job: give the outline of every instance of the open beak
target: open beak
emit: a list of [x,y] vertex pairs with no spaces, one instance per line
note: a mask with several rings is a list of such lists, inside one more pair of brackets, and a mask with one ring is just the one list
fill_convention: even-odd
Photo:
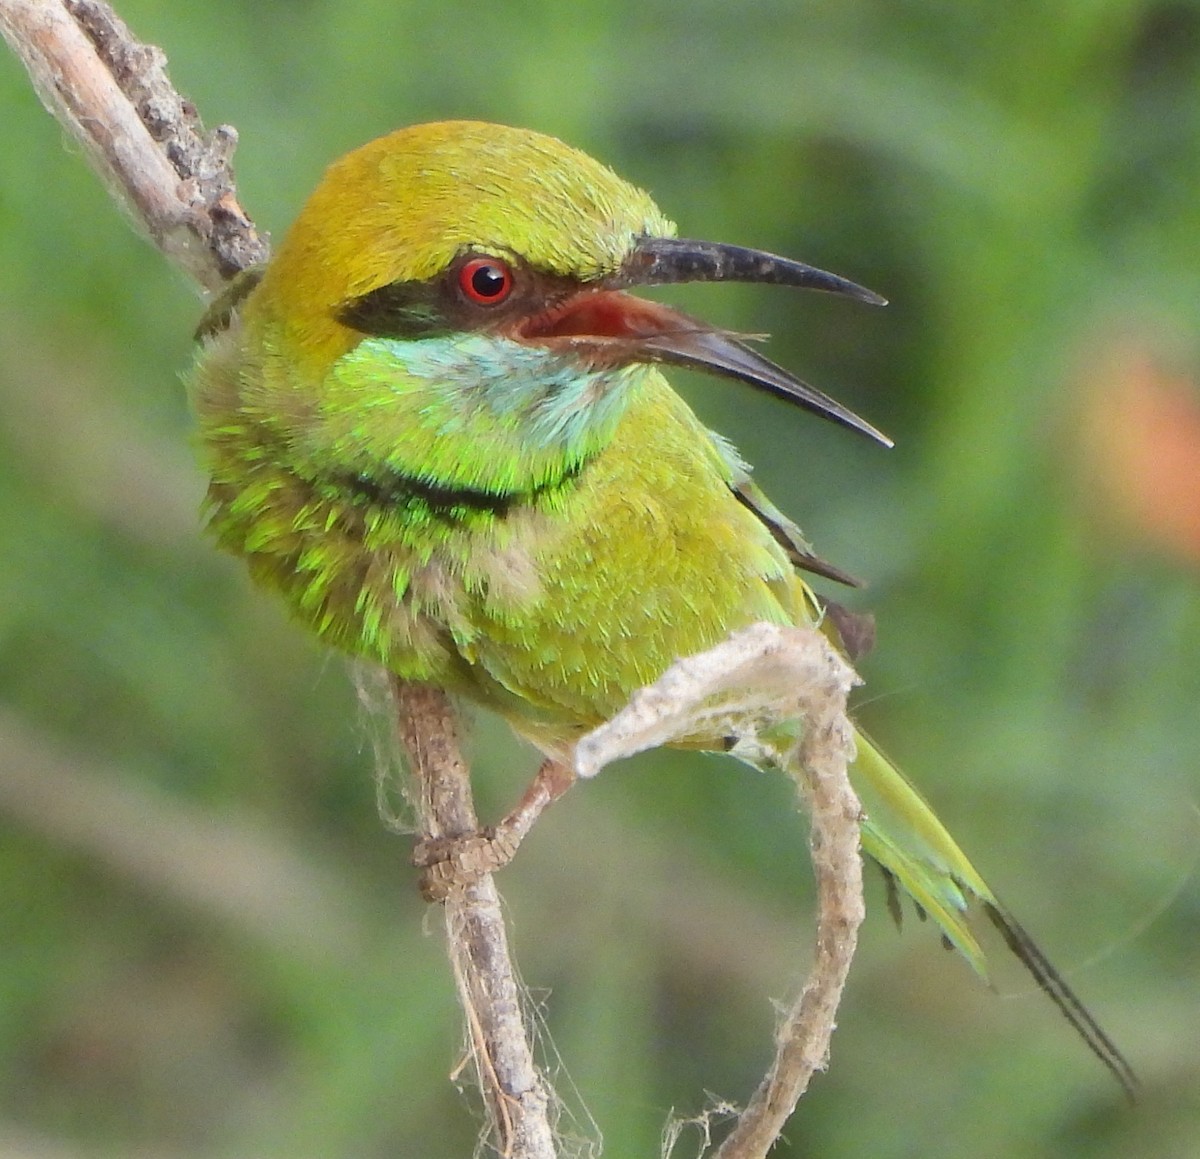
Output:
[[769,253],[730,245],[671,238],[641,238],[619,271],[592,290],[575,295],[522,328],[524,339],[565,342],[596,363],[659,362],[683,366],[739,380],[778,396],[865,435],[890,448],[892,440],[844,406],[756,352],[741,338],[670,308],[621,292],[628,287],[689,282],[737,281],[784,285],[839,294],[877,305],[887,304],[881,296],[837,275]]

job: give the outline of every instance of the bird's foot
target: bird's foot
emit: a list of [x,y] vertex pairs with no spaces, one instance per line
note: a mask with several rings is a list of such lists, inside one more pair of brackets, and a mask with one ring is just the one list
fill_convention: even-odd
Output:
[[416,844],[412,857],[413,864],[422,870],[419,881],[421,894],[427,902],[445,901],[454,888],[472,885],[508,864],[515,854],[523,835],[502,825],[456,836],[423,839]]
[[515,808],[498,825],[459,835],[423,838],[415,845],[412,861],[422,872],[418,883],[423,897],[429,902],[444,901],[454,889],[472,885],[508,864],[513,858],[521,842],[543,810],[575,782],[573,767],[547,757]]

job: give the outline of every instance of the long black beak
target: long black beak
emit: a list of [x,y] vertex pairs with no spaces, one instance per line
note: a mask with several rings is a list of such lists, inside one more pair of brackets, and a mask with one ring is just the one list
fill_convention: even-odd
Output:
[[604,280],[601,294],[577,299],[557,316],[553,331],[561,337],[573,336],[577,342],[609,345],[627,358],[670,363],[731,377],[774,394],[891,447],[892,440],[858,415],[755,351],[741,338],[662,305],[631,298],[619,292],[628,287],[689,282],[737,281],[783,285],[844,295],[870,304],[885,305],[886,299],[847,279],[797,261],[738,246],[673,238],[645,237],[639,240],[619,271]]
[[724,332],[708,328],[684,315],[669,311],[685,326],[668,329],[643,337],[637,345],[644,360],[673,364],[734,378],[784,399],[858,432],[889,448],[894,445],[893,440],[856,414],[823,392],[794,376],[740,340]]
[[843,277],[797,261],[762,251],[733,245],[677,238],[644,237],[639,239],[617,276],[609,284],[616,288],[625,286],[727,281],[781,285],[849,296],[872,305],[887,305],[887,300],[874,292]]

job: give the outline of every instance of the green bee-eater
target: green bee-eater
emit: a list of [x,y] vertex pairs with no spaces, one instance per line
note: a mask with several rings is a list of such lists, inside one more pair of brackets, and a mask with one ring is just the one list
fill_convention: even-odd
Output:
[[[191,386],[208,468],[212,526],[222,546],[245,558],[255,579],[282,594],[294,614],[331,645],[377,662],[405,679],[438,685],[500,714],[558,769],[569,767],[573,744],[681,657],[704,650],[753,622],[830,625],[824,607],[797,569],[843,578],[813,554],[796,526],[759,491],[732,445],[705,428],[665,378],[663,366],[684,365],[750,383],[885,442],[871,426],[720,329],[625,292],[632,286],[729,280],[809,287],[879,302],[869,290],[798,262],[728,245],[681,240],[650,198],[589,157],[545,135],[487,124],[454,121],[401,130],[352,152],[331,167],[268,265],[208,318]],[[979,903],[1023,963],[1127,1091],[1134,1076],[1116,1047],[971,865],[920,795],[861,734],[851,777],[877,807],[862,824],[863,847],[982,974],[984,955],[965,918],[969,900]],[[692,738],[720,750],[724,737]]]

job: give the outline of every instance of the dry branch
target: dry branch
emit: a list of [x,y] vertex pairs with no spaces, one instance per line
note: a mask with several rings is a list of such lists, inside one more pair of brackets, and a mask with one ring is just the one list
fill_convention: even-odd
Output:
[[[553,1096],[535,1063],[523,1019],[520,986],[512,965],[500,900],[490,873],[476,882],[452,888],[444,904],[451,960],[460,1000],[466,1016],[468,1037],[498,1154],[523,1159],[553,1159],[557,1153],[550,1118]],[[444,693],[437,689],[398,681],[393,680],[393,694],[398,711],[400,739],[419,787],[417,810],[423,837],[434,839],[474,835],[479,827],[473,804],[468,770],[458,745],[454,716]]]
[[[846,697],[858,678],[818,631],[761,624],[737,633],[708,652],[678,662],[654,684],[637,692],[622,712],[579,742],[576,767],[581,776],[593,776],[609,762],[681,736],[718,734],[737,740],[732,749],[759,765],[778,764],[794,776],[811,814],[813,859],[818,901],[816,949],[810,977],[777,1028],[775,1059],[755,1095],[716,1154],[716,1159],[762,1159],[776,1140],[816,1070],[826,1066],[836,1013],[856,947],[858,929],[864,915],[859,837],[860,806],[846,776],[854,735],[845,713]],[[773,726],[782,720],[801,720],[804,728],[797,746],[779,749],[771,742]]]
[[236,201],[230,160],[238,137],[230,125],[206,132],[194,107],[177,93],[166,76],[164,55],[160,49],[138,42],[107,4],[92,0],[0,0],[0,31],[26,67],[35,88],[47,108],[85,149],[92,166],[138,228],[204,289],[212,292],[241,270],[266,260],[267,247]]

